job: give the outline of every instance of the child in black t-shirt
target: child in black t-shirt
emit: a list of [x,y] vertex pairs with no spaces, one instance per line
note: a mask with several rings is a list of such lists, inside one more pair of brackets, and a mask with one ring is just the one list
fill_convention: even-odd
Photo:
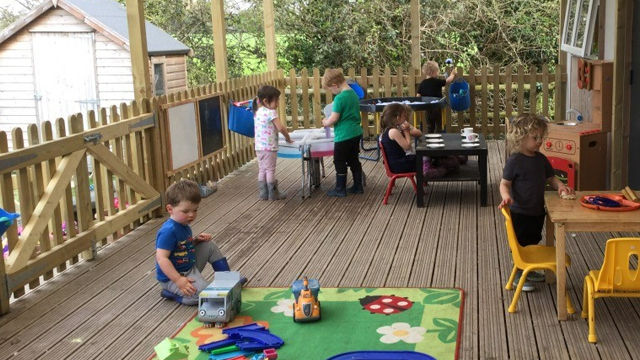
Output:
[[[420,84],[417,93],[417,97],[424,96],[443,98],[442,88],[453,81],[458,71],[454,68],[446,79],[439,79],[439,66],[437,62],[433,61],[427,61],[422,68],[422,73],[425,78]],[[435,108],[431,109],[427,109],[426,113],[427,133],[436,133],[441,131],[441,121],[442,117],[440,108]]]

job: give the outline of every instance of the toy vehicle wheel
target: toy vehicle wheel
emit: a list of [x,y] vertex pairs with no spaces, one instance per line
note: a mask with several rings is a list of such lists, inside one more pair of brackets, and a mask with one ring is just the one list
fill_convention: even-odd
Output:
[[320,321],[322,317],[321,304],[319,300],[318,302],[318,308],[319,312],[318,321]]
[[295,310],[294,308],[293,316],[293,320],[296,324],[297,322]]

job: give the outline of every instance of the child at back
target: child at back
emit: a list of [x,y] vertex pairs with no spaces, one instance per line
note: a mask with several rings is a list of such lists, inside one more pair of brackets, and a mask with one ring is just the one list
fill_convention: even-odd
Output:
[[[560,194],[574,194],[573,190],[557,178],[550,162],[539,150],[543,139],[547,132],[547,120],[543,117],[530,114],[520,114],[511,123],[507,137],[509,145],[514,152],[506,162],[500,184],[500,192],[502,199],[499,208],[506,206],[510,207],[513,224],[518,242],[520,246],[536,245],[540,242],[543,225],[545,220],[544,197],[545,188],[548,184]],[[528,281],[544,281],[545,277],[541,274],[532,271],[527,277],[528,280],[523,287],[522,291],[532,291],[536,289]],[[523,270],[519,270],[513,284],[517,286]]]
[[[446,79],[439,79],[439,66],[437,62],[433,61],[427,61],[422,68],[422,73],[425,78],[420,84],[417,92],[417,96],[423,96],[443,98],[442,88],[453,81],[458,71],[454,68]],[[435,108],[433,109],[427,109],[426,113],[427,133],[437,133],[441,131],[442,112],[440,108]]]
[[363,176],[361,164],[359,160],[359,152],[360,140],[363,134],[360,115],[359,98],[355,91],[349,86],[342,72],[338,69],[327,69],[322,79],[322,86],[336,95],[334,99],[331,115],[322,120],[322,125],[326,127],[334,125],[334,164],[336,172],[336,187],[326,193],[330,196],[347,197],[347,168],[351,168],[353,179],[353,186],[348,191],[357,194],[363,194]]
[[[211,264],[214,271],[230,271],[227,260],[213,241],[210,234],[203,233],[193,237],[192,231],[189,225],[196,219],[198,209],[201,198],[199,185],[191,180],[182,180],[169,186],[166,191],[166,208],[170,216],[157,233],[156,242],[156,276],[162,289],[161,296],[185,305],[197,305],[199,293],[210,284],[200,275],[207,263]],[[241,282],[246,282],[246,278],[242,278]]]
[[253,100],[252,106],[254,113],[255,148],[258,159],[259,173],[258,171],[259,200],[278,200],[286,198],[286,194],[278,190],[278,183],[275,176],[278,146],[278,132],[282,133],[285,139],[288,143],[292,142],[286,127],[280,121],[276,110],[279,102],[280,92],[277,88],[267,85],[263,85],[258,90],[257,96]]

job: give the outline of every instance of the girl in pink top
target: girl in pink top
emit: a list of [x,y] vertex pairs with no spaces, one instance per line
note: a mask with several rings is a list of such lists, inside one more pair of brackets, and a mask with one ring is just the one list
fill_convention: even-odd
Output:
[[278,106],[280,91],[273,86],[263,85],[258,90],[257,96],[253,100],[252,106],[254,113],[255,148],[258,159],[259,170],[258,174],[259,194],[259,199],[264,200],[275,200],[284,199],[287,195],[278,190],[275,174],[278,146],[278,132],[282,133],[288,143],[292,142],[286,127],[279,120],[278,115],[276,110]]

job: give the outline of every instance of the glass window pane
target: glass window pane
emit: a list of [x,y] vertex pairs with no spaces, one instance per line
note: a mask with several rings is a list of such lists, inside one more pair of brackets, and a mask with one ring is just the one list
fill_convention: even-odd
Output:
[[164,76],[164,68],[163,64],[154,64],[153,71],[154,69],[154,94],[157,96],[164,95],[165,93]]
[[574,28],[575,20],[577,9],[580,5],[580,0],[571,0],[567,5],[569,8],[569,16],[565,19],[566,23],[566,30],[564,36],[564,43],[570,45],[574,44],[573,37],[572,39]]

